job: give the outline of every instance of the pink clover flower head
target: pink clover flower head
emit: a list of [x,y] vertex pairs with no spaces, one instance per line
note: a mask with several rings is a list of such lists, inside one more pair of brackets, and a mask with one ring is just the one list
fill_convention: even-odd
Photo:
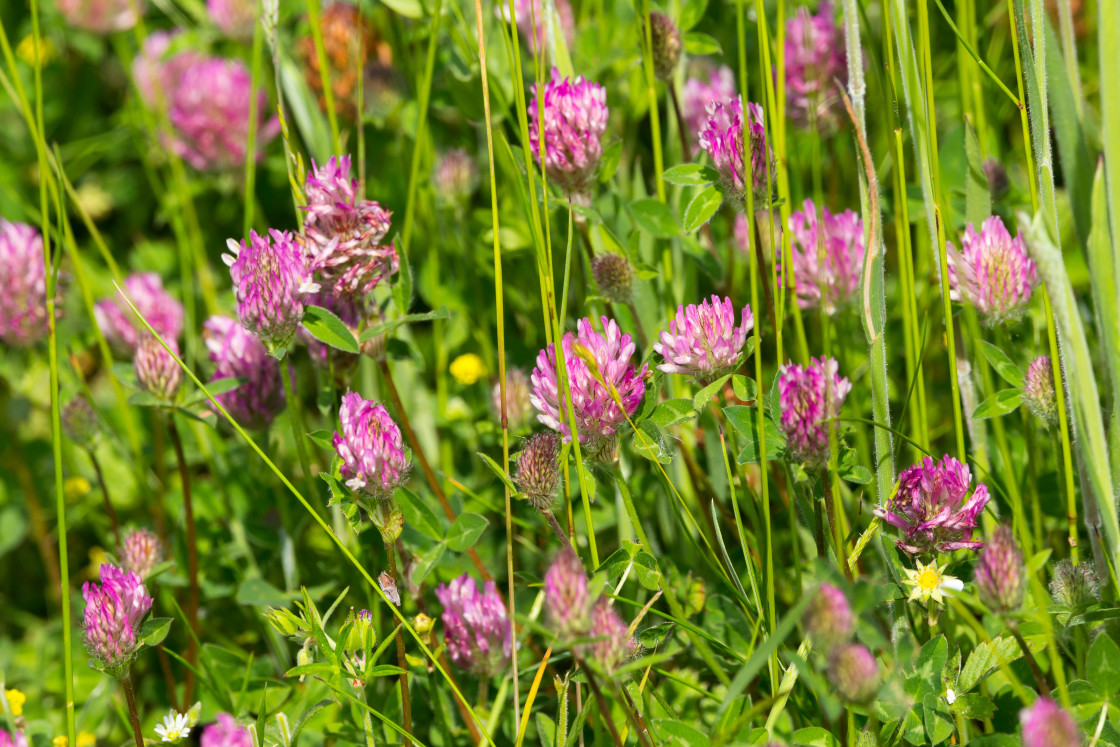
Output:
[[473,157],[465,148],[454,148],[443,153],[435,164],[433,183],[436,199],[443,204],[460,209],[467,203],[477,187],[478,179],[478,170]]
[[83,629],[85,641],[90,654],[102,667],[114,671],[127,663],[138,647],[137,635],[142,621],[151,608],[152,600],[138,575],[106,563],[100,566],[100,583],[86,582],[83,586],[83,595],[86,605],[84,613]]
[[994,326],[1018,320],[1030,299],[1034,288],[1040,281],[1036,264],[1029,255],[1020,233],[1013,240],[999,216],[992,216],[985,220],[979,234],[969,224],[962,238],[962,249],[958,252],[951,242],[947,242],[947,258],[952,300],[970,304],[979,311],[987,325]]
[[117,296],[122,292],[158,335],[168,342],[177,341],[182,331],[184,311],[182,305],[165,290],[158,274],[149,272],[132,274],[125,279],[123,291],[103,299],[95,304],[94,315],[100,329],[113,349],[121,355],[133,356],[142,337],[148,335],[147,331],[125,301]]
[[162,105],[165,109],[170,106],[170,96],[178,88],[180,80],[185,70],[203,58],[195,52],[186,50],[168,54],[175,37],[181,32],[177,31],[156,31],[147,36],[140,52],[134,60],[132,66],[132,74],[141,99],[149,108],[156,109]]
[[[609,115],[605,88],[580,76],[573,79],[562,77],[558,69],[553,67],[550,81],[542,88],[537,84],[528,110],[530,146],[535,159],[541,161],[541,138],[544,138],[544,166],[547,177],[569,195],[584,193],[591,186],[602,155],[601,139],[607,128]],[[539,117],[539,100],[543,95],[543,121]]]
[[1023,403],[1041,420],[1049,427],[1058,423],[1058,415],[1055,385],[1051,358],[1047,354],[1036,358],[1029,364],[1025,377],[1022,393]]
[[203,729],[201,737],[201,747],[252,747],[252,738],[247,728],[239,725],[232,715],[225,713],[218,713],[216,717],[216,723],[210,724]]
[[545,430],[532,435],[524,444],[516,460],[517,471],[513,478],[515,484],[531,505],[542,511],[551,511],[557,496],[560,479],[560,466],[561,438],[556,432]]
[[980,482],[970,494],[971,475],[968,466],[945,454],[938,463],[929,456],[901,473],[895,494],[885,507],[875,507],[875,515],[904,532],[902,538],[896,541],[899,547],[909,553],[944,553],[959,549],[980,549],[984,544],[971,539],[981,514],[989,500],[987,486]]
[[215,24],[225,35],[231,38],[244,41],[252,38],[257,17],[255,0],[207,0],[207,10]]
[[561,639],[566,640],[586,634],[591,624],[591,599],[587,577],[579,559],[571,549],[565,549],[560,552],[546,573],[544,580],[545,606],[546,614],[552,628]]
[[1068,712],[1047,696],[1040,696],[1030,707],[1022,709],[1019,714],[1022,731],[1022,747],[1079,747],[1082,743],[1075,721]]
[[799,128],[808,129],[815,122],[818,130],[824,132],[834,131],[839,124],[843,109],[837,105],[840,100],[837,84],[847,85],[847,60],[843,31],[834,18],[831,3],[826,1],[821,3],[817,14],[812,16],[804,6],[788,22],[785,42],[786,84],[790,117]]
[[781,410],[779,427],[786,439],[787,448],[792,458],[808,467],[819,469],[828,461],[829,452],[828,420],[838,416],[845,398],[852,388],[850,381],[838,375],[838,363],[833,357],[813,359],[806,367],[791,363],[780,368],[778,382]]
[[444,609],[441,617],[445,630],[445,639],[451,661],[461,668],[474,674],[486,676],[499,672],[509,663],[512,652],[512,638],[511,627],[506,608],[493,581],[487,581],[480,592],[473,577],[463,574],[448,585],[440,584],[435,593]]
[[340,410],[340,430],[335,432],[333,442],[336,452],[342,461],[341,472],[348,487],[373,497],[387,499],[408,480],[410,465],[405,453],[400,429],[382,405],[364,399],[356,392],[349,392],[344,396]]
[[217,395],[218,400],[238,423],[251,429],[262,429],[268,426],[276,415],[285,408],[285,399],[279,364],[256,337],[230,317],[212,316],[204,324],[203,337],[211,360],[216,366],[211,382],[227,378],[243,378],[247,380],[235,389]]
[[319,286],[312,282],[308,262],[300,245],[293,234],[270,229],[266,235],[259,235],[251,229],[249,241],[236,242],[230,238],[226,243],[232,254],[223,254],[223,259],[229,267],[238,306],[238,317],[243,326],[258,337],[272,353],[285,349],[302,321],[306,297],[319,291]]
[[46,269],[41,236],[37,229],[27,224],[6,221],[0,217],[0,283],[6,292],[0,298],[0,340],[11,346],[27,346],[47,335],[49,331],[46,297],[47,287]]
[[5,729],[0,729],[0,747],[29,747],[29,742],[25,734],[21,731],[17,731],[10,735]]
[[[140,389],[166,401],[172,401],[180,386],[182,377],[181,370],[174,357],[168,353],[155,337],[146,334],[137,347],[133,362],[135,375]],[[172,338],[166,341],[173,351],[178,355],[178,345]]]
[[128,30],[134,27],[138,18],[138,14],[143,12],[145,7],[144,0],[58,0],[59,10],[71,26],[87,31],[102,34]]
[[589,644],[580,647],[582,656],[590,659],[610,674],[615,670],[637,651],[637,644],[630,634],[628,626],[607,598],[601,597],[596,602],[592,610],[591,625],[588,635],[592,640]]
[[[636,348],[630,336],[621,332],[616,322],[604,316],[601,320],[605,332],[596,332],[586,317],[577,323],[577,334],[566,333],[562,341],[575,420],[576,434],[582,444],[601,445],[603,441],[611,439],[638,407],[644,394],[648,364],[642,364],[640,370],[630,362]],[[531,377],[533,388],[530,401],[537,410],[539,422],[563,435],[565,442],[570,442],[572,436],[565,408],[560,403],[555,344],[551,344],[539,353]],[[607,387],[598,382],[588,363],[594,364],[600,378],[616,391],[622,405],[617,404]]]
[[[528,423],[532,410],[530,399],[532,382],[523,368],[513,367],[506,370],[506,416],[508,425],[511,430],[517,430]],[[491,391],[491,404],[495,417],[500,420],[502,412],[502,407],[500,381],[496,380]]]
[[339,294],[368,294],[382,281],[399,271],[399,255],[393,242],[382,243],[390,228],[391,213],[376,202],[357,198],[358,181],[350,176],[351,162],[349,156],[333,156],[322,168],[313,163],[305,185],[307,219],[304,230],[311,261],[311,268]]
[[845,700],[856,703],[865,703],[871,700],[878,691],[880,677],[879,666],[870,650],[864,645],[857,643],[851,643],[835,647],[828,658],[828,677],[837,691]]
[[753,102],[749,104],[749,121],[746,134],[746,146],[749,150],[749,157],[744,156],[744,127],[742,102],[740,98],[709,104],[707,118],[699,134],[700,147],[710,156],[714,167],[720,174],[724,187],[739,211],[746,210],[746,190],[753,190],[756,208],[764,208],[770,205],[770,191],[776,181],[773,153],[767,138],[762,109]]
[[[245,162],[251,106],[256,105],[258,116],[257,147],[262,148],[280,132],[277,117],[267,118],[268,102],[265,90],[260,90],[254,103],[251,96],[252,79],[249,71],[240,60],[217,58],[201,58],[185,68],[169,98],[169,117],[175,131],[173,147],[180,156],[196,169],[203,171],[220,171],[243,167]],[[263,154],[260,150],[255,156],[259,160]]]
[[158,537],[152,532],[145,528],[138,528],[127,533],[121,543],[119,550],[121,566],[124,570],[134,573],[144,580],[163,559],[163,547]]
[[981,550],[976,564],[974,579],[977,593],[982,602],[991,610],[998,613],[1016,612],[1023,604],[1026,590],[1026,575],[1022,554],[1010,528],[1006,526],[1000,526],[993,534],[986,546]]
[[720,66],[710,70],[708,77],[692,77],[687,80],[683,88],[681,100],[683,117],[689,138],[694,141],[703,130],[708,120],[708,110],[711,105],[734,100],[737,92],[734,75],[728,66]]
[[826,583],[821,585],[806,611],[804,626],[812,638],[815,646],[821,650],[826,652],[833,647],[843,643],[851,638],[854,627],[854,618],[851,608],[843,591],[834,585]]
[[821,306],[830,315],[856,295],[859,288],[864,261],[865,245],[863,224],[859,215],[850,210],[834,215],[826,207],[821,210],[823,222],[818,222],[816,208],[811,199],[803,202],[803,210],[792,212],[790,219],[792,268],[799,305],[803,309]]
[[675,318],[669,322],[669,330],[660,332],[660,341],[652,346],[666,361],[657,368],[666,373],[693,376],[698,383],[706,384],[735,369],[754,323],[750,307],[745,305],[741,310],[738,327],[734,307],[730,298],[721,299],[714,294],[710,301],[706,300],[698,305],[679,306]]

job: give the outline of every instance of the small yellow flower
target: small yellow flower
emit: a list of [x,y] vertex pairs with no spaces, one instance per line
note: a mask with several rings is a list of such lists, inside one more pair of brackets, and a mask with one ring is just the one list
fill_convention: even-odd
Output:
[[942,603],[945,594],[963,589],[963,583],[955,577],[949,576],[943,573],[946,566],[939,567],[935,564],[924,565],[919,560],[917,569],[904,569],[908,577],[905,582],[912,587],[909,597],[910,601],[918,601],[927,602],[932,599],[936,603]]
[[52,741],[53,747],[68,747],[68,739],[66,735],[61,735],[55,737]]
[[9,689],[4,693],[13,716],[19,716],[23,714],[23,706],[27,699],[25,694],[16,689]]
[[[36,49],[34,36],[29,34],[20,41],[17,47],[17,56],[22,60],[29,65],[34,66]],[[54,49],[49,40],[44,37],[39,37],[38,52],[40,66],[45,66],[54,57]]]
[[64,491],[65,497],[69,502],[73,502],[83,497],[89,493],[91,489],[91,485],[86,478],[79,476],[70,476],[64,482]]
[[462,385],[469,386],[475,383],[487,373],[485,365],[479,356],[473,353],[458,356],[451,364],[449,370],[453,377]]
[[96,743],[96,737],[93,733],[83,730],[77,734],[77,747],[95,747]]
[[429,616],[423,613],[419,613],[413,620],[414,629],[421,635],[425,635],[430,632],[434,624],[434,620]]

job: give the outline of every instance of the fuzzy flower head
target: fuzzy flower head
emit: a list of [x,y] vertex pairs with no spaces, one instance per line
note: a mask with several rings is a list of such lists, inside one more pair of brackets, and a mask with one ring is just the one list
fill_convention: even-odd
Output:
[[814,598],[806,611],[805,628],[812,638],[816,647],[826,651],[850,639],[853,631],[853,614],[844,592],[834,585],[825,583],[821,585]]
[[138,12],[143,13],[145,3],[141,0],[58,0],[58,8],[69,24],[76,28],[100,34],[106,34],[131,29],[137,22]]
[[1049,427],[1055,425],[1058,421],[1058,415],[1052,361],[1048,355],[1036,357],[1028,367],[1022,392],[1022,400],[1033,413]]
[[[540,163],[543,136],[543,163],[547,177],[569,195],[585,193],[592,184],[602,153],[601,139],[607,128],[609,112],[606,102],[606,89],[579,76],[574,79],[562,77],[558,69],[553,67],[551,80],[542,87],[536,86],[528,111],[530,144],[534,158]],[[543,102],[543,120],[540,119],[540,109]]]
[[456,148],[443,153],[436,162],[433,178],[433,187],[437,201],[457,211],[461,211],[476,189],[478,180],[478,170],[474,159],[466,149]]
[[602,296],[613,303],[627,304],[631,301],[633,282],[633,270],[628,260],[624,257],[613,254],[604,254],[595,257],[592,261],[591,266],[592,275]]
[[100,583],[86,582],[83,587],[83,595],[86,605],[84,613],[83,630],[85,642],[90,655],[103,668],[117,671],[128,662],[138,647],[137,635],[142,621],[150,609],[152,602],[138,574],[105,563],[100,566]]
[[1077,610],[1100,601],[1101,592],[1100,580],[1092,563],[1083,561],[1075,565],[1068,558],[1056,563],[1052,569],[1049,589],[1054,605],[1073,610]]
[[961,591],[963,587],[963,583],[955,577],[944,574],[945,565],[939,566],[934,563],[926,565],[918,561],[916,569],[904,569],[907,576],[903,583],[911,587],[909,598],[911,601],[932,602],[936,604],[942,603],[945,595]]
[[94,445],[101,432],[101,426],[97,414],[87,398],[83,395],[79,395],[67,402],[61,410],[60,417],[63,433],[73,442],[80,447],[88,449]]
[[711,301],[705,300],[699,305],[679,306],[675,318],[669,322],[669,330],[660,333],[660,342],[654,344],[654,350],[662,356],[665,362],[658,367],[662,372],[693,376],[700,384],[706,384],[735,369],[754,323],[750,307],[745,305],[741,310],[738,327],[734,307],[730,298],[721,299],[713,294]]
[[207,10],[215,24],[226,36],[242,41],[252,39],[256,18],[256,0],[207,0]]
[[531,505],[542,511],[551,510],[555,502],[560,480],[560,462],[561,438],[555,431],[542,431],[530,437],[525,443],[516,460],[517,470],[513,480],[520,492],[524,494]]
[[386,499],[391,497],[395,490],[407,482],[410,464],[405,453],[400,429],[383,406],[364,399],[356,392],[349,392],[344,396],[340,410],[340,430],[335,432],[333,442],[336,451],[342,462],[341,473],[348,487],[372,497]]
[[155,732],[164,743],[177,743],[189,737],[192,726],[188,714],[180,713],[173,710],[163,717],[163,721],[154,727]]
[[945,454],[939,463],[929,457],[902,472],[899,477],[897,490],[886,506],[875,508],[875,515],[901,530],[904,536],[896,542],[899,547],[909,553],[944,553],[959,549],[979,549],[984,544],[971,539],[981,514],[989,499],[988,491],[984,483],[978,483],[974,491],[970,492],[971,475],[968,466]]
[[630,634],[628,626],[608,599],[601,597],[592,608],[591,625],[588,635],[592,640],[589,644],[581,647],[581,655],[595,663],[610,674],[636,652],[637,644]]
[[791,363],[781,367],[778,382],[781,410],[780,429],[786,438],[787,447],[793,459],[809,467],[819,468],[826,463],[829,456],[829,438],[827,421],[838,416],[844,400],[852,388],[850,381],[837,375],[838,365],[835,358],[816,358],[806,367]]
[[838,125],[842,111],[838,104],[840,98],[837,88],[837,79],[842,86],[847,83],[847,62],[843,32],[833,16],[831,2],[821,2],[817,15],[811,15],[804,6],[788,22],[785,42],[786,82],[790,116],[796,125],[804,129],[808,128],[815,122],[818,129],[823,132],[833,131]]
[[1013,240],[999,216],[992,216],[985,220],[979,234],[969,224],[962,238],[962,248],[959,252],[951,243],[947,243],[947,257],[952,300],[968,303],[976,308],[989,326],[1016,321],[1021,315],[1039,281],[1037,266],[1029,256],[1020,233]]
[[840,696],[846,700],[855,703],[866,703],[878,692],[880,674],[878,664],[869,649],[862,644],[851,643],[835,648],[829,656],[828,677]]
[[[166,350],[155,337],[146,334],[137,347],[134,359],[134,372],[140,389],[151,394],[164,401],[172,401],[180,386],[182,377],[180,368],[174,357]],[[174,340],[167,340],[169,347],[178,355],[178,346]]]
[[692,77],[687,80],[682,90],[682,111],[688,136],[693,141],[704,128],[708,120],[708,109],[714,104],[732,101],[736,96],[736,88],[734,75],[731,69],[725,65],[711,69],[706,76]]
[[42,239],[38,231],[28,224],[9,222],[0,218],[0,285],[6,291],[0,299],[0,340],[11,346],[28,346],[48,334],[48,324],[46,301],[47,281]]
[[399,256],[393,243],[382,243],[390,228],[391,213],[375,202],[357,199],[358,179],[350,177],[351,163],[349,156],[331,157],[321,168],[313,162],[305,186],[307,216],[304,229],[311,261],[310,267],[339,294],[369,294],[380,282],[399,271]]
[[203,729],[201,737],[201,747],[253,747],[251,736],[247,728],[239,725],[232,715],[225,713],[218,713],[216,723],[208,725]]
[[243,168],[246,155],[251,107],[256,105],[258,127],[256,136],[257,148],[262,148],[279,133],[279,125],[277,117],[267,118],[268,104],[267,96],[262,87],[255,101],[251,97],[252,79],[249,71],[239,59],[205,58],[194,62],[183,70],[176,87],[169,95],[168,113],[175,132],[172,146],[180,156],[196,169],[204,171],[220,171]]
[[267,235],[259,235],[250,229],[250,240],[239,244],[231,239],[226,242],[231,254],[224,254],[223,259],[229,267],[238,306],[238,317],[243,326],[258,337],[273,354],[285,349],[302,321],[306,297],[318,291],[320,287],[311,281],[311,274],[302,249],[293,234],[270,229]]
[[486,676],[500,672],[510,660],[512,649],[511,627],[505,606],[493,581],[487,581],[480,592],[474,579],[465,574],[452,581],[450,585],[440,584],[435,593],[444,609],[442,616],[449,655],[453,663],[471,673]]
[[547,617],[552,628],[560,639],[569,639],[583,635],[587,632],[591,624],[591,598],[586,575],[579,559],[572,550],[566,549],[561,551],[547,571],[544,580],[545,606]]
[[243,378],[247,380],[235,389],[217,395],[218,400],[242,426],[254,429],[266,428],[285,405],[285,399],[279,364],[256,337],[231,318],[214,315],[204,323],[203,336],[211,361],[216,366],[211,381],[229,378]]
[[155,273],[138,273],[126,277],[122,291],[95,304],[94,315],[99,327],[113,349],[121,355],[130,356],[134,354],[142,337],[148,335],[147,331],[128,305],[119,295],[125,296],[159,336],[168,341],[177,341],[182,331],[184,311],[182,305],[164,289],[159,275]]
[[1042,695],[1030,707],[1022,709],[1019,714],[1022,731],[1022,747],[1079,747],[1082,743],[1075,721],[1063,708],[1048,697]]
[[742,102],[740,98],[709,104],[706,120],[699,134],[700,147],[711,157],[714,168],[719,172],[726,192],[740,211],[746,210],[748,189],[753,191],[755,208],[766,208],[770,203],[770,190],[776,181],[773,153],[767,138],[762,109],[755,103],[750,103],[744,151],[744,127]]
[[1010,528],[1006,526],[1000,526],[995,532],[988,543],[981,551],[976,565],[974,579],[978,595],[983,603],[990,609],[998,613],[1016,612],[1023,604],[1026,588],[1026,574],[1022,554]]
[[656,77],[661,80],[670,80],[681,58],[683,47],[682,35],[680,30],[668,15],[654,10],[649,16],[653,66]]
[[163,547],[158,537],[152,532],[144,527],[127,532],[118,551],[122,568],[135,574],[143,581],[163,559]]
[[821,305],[830,316],[855,295],[859,289],[865,251],[864,228],[859,215],[850,210],[835,215],[826,208],[822,208],[823,224],[817,220],[817,209],[811,199],[803,202],[803,210],[793,212],[790,217],[792,267],[799,307],[814,308]]
[[[579,321],[576,334],[566,333],[562,342],[578,440],[593,446],[601,446],[605,440],[610,440],[637,409],[645,392],[644,380],[649,366],[645,364],[639,369],[630,362],[636,348],[629,335],[622,333],[614,320],[602,317],[603,333],[596,332],[587,317]],[[555,343],[540,352],[531,376],[533,391],[529,399],[538,412],[538,420],[548,427],[561,433],[567,443],[572,437],[566,410],[560,400]]]
[[[531,381],[524,369],[514,367],[506,370],[506,403],[505,414],[509,430],[517,430],[528,423],[532,410],[530,401]],[[500,381],[495,380],[491,393],[491,406],[496,417],[500,419],[502,415],[502,406]]]

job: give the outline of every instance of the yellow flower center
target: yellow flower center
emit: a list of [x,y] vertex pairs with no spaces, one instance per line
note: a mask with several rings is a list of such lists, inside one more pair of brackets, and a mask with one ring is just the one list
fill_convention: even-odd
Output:
[[917,584],[923,591],[930,592],[938,588],[942,580],[942,576],[935,567],[931,566],[923,567],[918,575],[917,580]]

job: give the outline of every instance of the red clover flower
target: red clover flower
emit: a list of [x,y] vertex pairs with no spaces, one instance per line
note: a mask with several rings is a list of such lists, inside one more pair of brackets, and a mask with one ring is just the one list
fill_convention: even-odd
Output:
[[791,363],[780,368],[778,385],[780,397],[781,413],[779,426],[786,439],[786,444],[792,458],[808,467],[821,468],[827,461],[830,453],[827,421],[838,416],[843,402],[852,387],[848,379],[839,377],[837,361],[833,358],[816,358],[806,367]]
[[435,592],[444,609],[442,616],[450,660],[462,669],[478,675],[489,676],[501,671],[510,660],[512,651],[512,637],[510,624],[505,606],[493,581],[487,581],[480,592],[473,577],[463,574],[448,585],[440,584]]
[[[592,184],[602,153],[601,139],[607,128],[609,112],[606,102],[606,89],[579,76],[573,79],[562,77],[558,69],[553,68],[550,81],[534,88],[534,95],[528,109],[530,146],[535,160],[541,161],[541,138],[544,138],[544,165],[547,177],[569,195],[577,195],[586,192]],[[540,114],[538,100],[543,95],[543,121],[539,120]]]
[[742,308],[737,327],[734,307],[730,298],[721,299],[714,294],[710,301],[706,300],[698,305],[679,306],[675,318],[669,322],[669,329],[660,333],[660,342],[654,343],[654,350],[665,359],[658,369],[666,373],[692,376],[699,384],[707,384],[734,370],[754,324],[753,315],[748,304]]

